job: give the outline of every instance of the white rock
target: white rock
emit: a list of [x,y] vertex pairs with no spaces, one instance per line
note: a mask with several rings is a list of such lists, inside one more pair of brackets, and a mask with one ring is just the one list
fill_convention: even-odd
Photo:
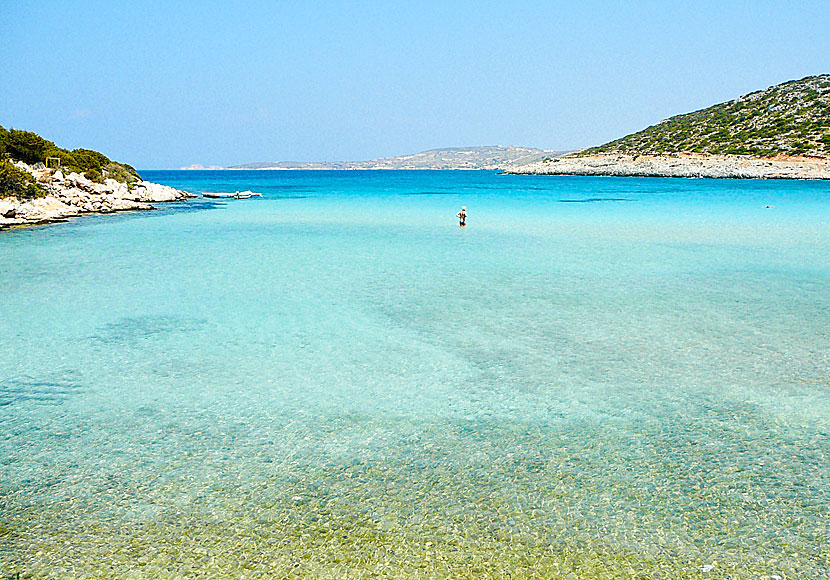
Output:
[[27,221],[47,221],[61,218],[77,214],[77,210],[73,207],[62,202],[58,199],[52,196],[48,196],[43,198],[37,198],[26,202],[20,205],[17,209],[16,216]]
[[[47,197],[28,200],[22,200],[12,197],[0,199],[0,227],[22,224],[46,222],[77,215],[84,212],[104,212],[153,209],[149,202],[177,201],[194,196],[163,185],[147,182],[139,182],[130,190],[127,185],[108,178],[103,184],[94,183],[81,174],[76,172],[65,175],[59,170],[52,174],[42,171],[45,182],[41,185],[47,192]],[[19,162],[13,162],[16,166],[31,173],[35,172],[29,165]]]
[[123,198],[128,192],[128,186],[124,183],[120,183],[114,180],[110,180],[114,182],[112,186],[111,191],[112,195]]
[[155,202],[164,202],[175,201],[182,198],[180,192],[174,188],[142,180],[141,185],[146,192],[142,197],[142,201]]
[[15,198],[5,198],[0,200],[0,217],[9,218],[13,218],[19,203]]
[[48,182],[52,180],[51,172],[47,169],[37,170],[33,171],[32,175],[40,182]]
[[24,219],[14,218],[9,218],[0,216],[0,228],[3,227],[15,225],[20,225],[25,223]]
[[134,186],[131,190],[121,195],[122,198],[127,200],[134,201],[138,201],[142,199],[146,193],[146,189],[141,186]]
[[63,190],[66,196],[74,200],[80,199],[85,193],[81,190],[74,187]]
[[67,180],[74,183],[79,186],[86,188],[92,187],[93,182],[85,177],[84,175],[74,172],[67,175]]

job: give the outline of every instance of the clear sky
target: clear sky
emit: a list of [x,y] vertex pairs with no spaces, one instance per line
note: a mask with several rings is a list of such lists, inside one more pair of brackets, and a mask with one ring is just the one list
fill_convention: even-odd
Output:
[[356,160],[411,153],[440,146],[516,145],[553,149],[570,149],[605,142],[674,115],[709,106],[781,82],[830,71],[830,0],[734,1],[573,0],[565,2],[340,1],[156,2],[151,0],[93,2],[0,0],[0,126],[33,130],[67,148],[88,147],[141,168],[173,168],[194,163],[224,165],[277,160]]

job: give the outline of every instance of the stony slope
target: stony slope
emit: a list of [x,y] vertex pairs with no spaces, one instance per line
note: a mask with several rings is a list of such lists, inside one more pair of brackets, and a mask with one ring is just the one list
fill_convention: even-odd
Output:
[[434,149],[410,155],[375,159],[366,161],[326,162],[287,162],[255,163],[231,167],[230,169],[400,169],[433,169],[437,170],[456,169],[491,170],[503,169],[510,166],[526,164],[546,158],[559,156],[563,152],[547,151],[538,149],[508,146],[483,146],[479,147]]
[[[13,226],[53,222],[83,214],[152,209],[151,202],[181,201],[193,195],[166,186],[144,181],[131,166],[113,161],[99,152],[85,149],[66,150],[32,132],[11,129],[7,130],[0,126],[0,229]],[[45,167],[46,158],[55,166]]]
[[584,150],[578,155],[609,154],[661,154],[698,153],[714,155],[748,155],[758,157],[770,157],[778,155],[801,155],[830,157],[830,75],[823,74],[781,84],[742,96],[734,100],[694,112],[673,117],[640,131],[600,146]]
[[134,183],[142,180],[133,166],[113,161],[100,152],[79,148],[70,150],[56,146],[54,142],[48,140],[33,132],[14,129],[6,129],[0,125],[0,196],[35,197],[42,196],[46,193],[31,176],[29,172],[20,170],[12,162],[19,162],[38,170],[45,167],[47,160],[54,167],[59,166],[64,173],[76,172],[95,182],[102,183],[108,178],[121,183]]
[[101,214],[125,211],[154,209],[151,203],[181,201],[194,196],[167,186],[140,180],[124,183],[108,177],[101,182],[92,181],[82,174],[74,172],[65,175],[62,171],[48,168],[36,168],[17,160],[13,165],[16,170],[31,177],[38,187],[38,196],[17,196],[0,194],[0,230],[12,226],[38,224],[59,221],[85,214]]

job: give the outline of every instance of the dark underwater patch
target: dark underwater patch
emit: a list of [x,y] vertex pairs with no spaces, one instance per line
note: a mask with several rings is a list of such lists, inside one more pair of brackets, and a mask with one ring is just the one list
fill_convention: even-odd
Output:
[[626,198],[587,198],[585,199],[561,199],[557,202],[564,203],[585,203],[608,202],[618,202],[631,201]]
[[[204,210],[208,210],[216,208],[222,206],[214,201],[200,200],[188,200],[186,203],[186,209],[195,211]],[[182,208],[176,208],[179,209],[184,209]]]
[[140,340],[174,332],[188,332],[197,330],[203,327],[207,321],[202,319],[191,319],[172,316],[154,315],[132,317],[124,317],[100,327],[98,332],[90,337],[90,340],[107,344],[121,345],[136,342]]
[[47,404],[59,404],[82,389],[82,384],[68,378],[20,376],[6,379],[0,379],[0,407],[3,407],[29,400]]

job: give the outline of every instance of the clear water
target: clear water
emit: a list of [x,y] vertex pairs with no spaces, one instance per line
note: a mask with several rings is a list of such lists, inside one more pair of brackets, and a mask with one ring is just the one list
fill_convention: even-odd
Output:
[[[157,578],[461,578],[828,578],[830,571],[830,183],[505,176],[481,172],[147,172],[143,177],[195,192],[254,189],[263,199],[171,204],[152,212],[87,217],[64,224],[0,232],[0,577]],[[468,228],[459,228],[454,217],[462,203],[469,209]]]

